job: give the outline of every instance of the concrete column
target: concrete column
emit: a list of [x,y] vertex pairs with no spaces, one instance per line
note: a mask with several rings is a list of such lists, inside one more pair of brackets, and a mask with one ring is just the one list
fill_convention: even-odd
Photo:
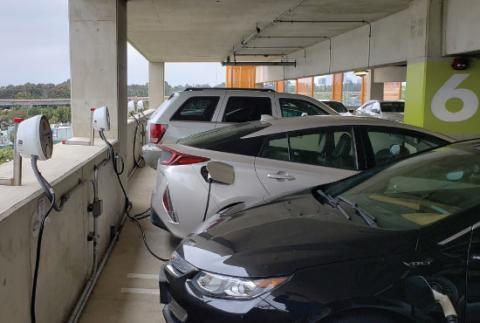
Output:
[[155,109],[164,101],[165,91],[164,62],[149,62],[149,85],[148,89],[149,97],[149,107]]
[[71,93],[72,124],[73,134],[77,137],[88,137],[90,129],[90,108],[107,105],[110,113],[111,130],[106,136],[119,139],[119,152],[124,155],[126,147],[127,109],[127,68],[126,9],[126,0],[69,0],[70,41]]
[[384,83],[380,82],[375,82],[375,71],[376,70],[372,69],[368,71],[367,75],[363,76],[365,77],[365,83],[366,87],[365,92],[365,101],[374,100],[383,100],[384,92]]
[[414,0],[410,5],[410,30],[407,75],[405,122],[431,130],[444,133],[463,138],[480,135],[480,113],[479,109],[480,93],[480,60],[471,58],[468,69],[462,70],[454,70],[451,66],[453,58],[443,56],[443,22],[444,0]]

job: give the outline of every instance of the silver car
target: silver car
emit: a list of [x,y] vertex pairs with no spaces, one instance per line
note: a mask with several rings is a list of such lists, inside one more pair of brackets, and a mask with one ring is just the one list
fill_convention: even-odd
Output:
[[[452,138],[433,133],[426,130],[386,120],[370,118],[334,116],[314,116],[309,117],[277,119],[266,122],[258,121],[221,128],[195,135],[184,139],[175,144],[167,144],[160,146],[160,152],[157,157],[157,182],[153,192],[151,202],[153,223],[168,230],[177,237],[184,237],[210,216],[222,210],[241,203],[250,204],[265,200],[294,191],[332,182],[348,177],[370,168],[451,142]],[[230,185],[210,181],[207,167],[213,161],[219,161],[232,167],[234,178]]]
[[337,112],[325,104],[308,96],[276,92],[270,89],[190,88],[184,91],[173,94],[152,114],[147,124],[148,143],[155,144],[174,142],[180,138],[230,124],[259,120],[266,115],[276,118],[291,117],[311,115],[337,115]]
[[367,102],[355,110],[355,115],[360,116],[365,116],[381,118],[400,122],[404,122],[404,112],[405,102],[401,100],[372,100]]

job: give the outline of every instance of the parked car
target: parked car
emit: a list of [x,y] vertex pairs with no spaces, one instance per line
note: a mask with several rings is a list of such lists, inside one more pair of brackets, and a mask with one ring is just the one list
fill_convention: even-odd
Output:
[[355,115],[360,116],[367,116],[380,118],[387,119],[395,121],[403,122],[404,118],[404,110],[405,102],[400,100],[396,101],[387,101],[373,100],[369,101],[361,106],[355,111]]
[[442,322],[480,322],[480,139],[441,147],[401,161],[381,171],[371,170],[331,186],[314,188],[275,200],[265,205],[238,212],[227,211],[212,218],[180,244],[169,262],[161,268],[160,279],[161,302],[165,304],[163,312],[167,322],[263,322],[388,323],[411,322],[425,323]]
[[326,105],[308,96],[284,93],[278,93],[270,89],[235,89],[213,88],[189,88],[184,91],[176,93],[158,107],[147,122],[147,137],[149,143],[156,144],[174,142],[180,138],[190,135],[230,124],[260,120],[262,115],[269,115],[275,118],[290,117],[309,115],[337,115],[335,111]]
[[319,101],[327,105],[337,112],[338,113],[343,115],[347,115],[351,113],[349,111],[347,108],[342,102],[331,100],[323,100]]
[[[369,118],[358,118],[338,116],[312,116],[314,117],[287,118],[265,122],[254,122],[216,129],[180,140],[177,144],[165,144],[160,147],[159,160],[153,167],[157,166],[157,182],[152,194],[152,222],[160,227],[165,228],[178,237],[184,237],[200,224],[204,218],[232,205],[260,200],[321,184],[330,183],[356,174],[360,171],[451,142],[451,138],[430,132],[426,130],[389,121]],[[220,161],[234,167],[235,181],[229,186],[216,183],[209,185],[206,171],[209,161]],[[198,211],[208,208],[206,215]]]

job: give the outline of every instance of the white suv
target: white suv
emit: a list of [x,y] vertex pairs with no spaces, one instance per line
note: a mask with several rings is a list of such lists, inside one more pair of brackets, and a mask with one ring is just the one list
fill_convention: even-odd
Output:
[[309,115],[337,115],[338,113],[323,103],[307,96],[282,93],[278,93],[270,89],[193,88],[189,88],[184,91],[175,93],[158,108],[148,121],[147,128],[148,142],[152,144],[169,143],[175,142],[181,138],[218,127],[235,123],[260,120],[262,115],[269,115],[275,118],[304,116]]

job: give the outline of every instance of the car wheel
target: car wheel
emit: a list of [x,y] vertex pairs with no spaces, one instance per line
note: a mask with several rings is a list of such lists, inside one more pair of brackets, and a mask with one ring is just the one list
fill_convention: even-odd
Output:
[[354,312],[356,313],[351,312],[332,317],[320,322],[323,323],[412,323],[409,320],[399,317],[382,313],[377,313],[368,311],[370,312]]

